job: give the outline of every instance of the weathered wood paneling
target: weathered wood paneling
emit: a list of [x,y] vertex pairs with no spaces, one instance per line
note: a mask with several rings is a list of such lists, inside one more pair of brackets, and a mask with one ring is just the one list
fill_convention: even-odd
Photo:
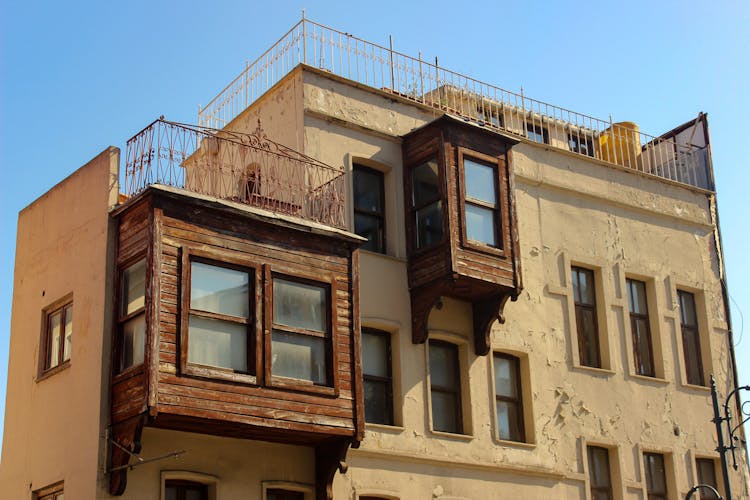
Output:
[[[202,431],[222,435],[243,435],[267,438],[268,430],[256,435],[242,427],[283,430],[306,437],[318,435],[321,440],[330,435],[354,437],[357,432],[357,402],[352,388],[356,386],[353,375],[359,357],[354,348],[354,324],[351,319],[358,313],[351,295],[353,284],[352,246],[332,237],[304,233],[298,230],[240,217],[222,217],[220,211],[173,198],[160,198],[157,202],[161,240],[155,244],[160,256],[161,293],[159,307],[158,378],[156,382],[157,415],[153,425],[164,426],[165,422],[189,431],[191,419],[211,421]],[[181,326],[183,254],[197,251],[221,263],[223,256],[236,263],[246,261],[248,266],[266,265],[271,271],[325,281],[324,275],[334,282],[335,320],[332,326],[331,344],[335,348],[337,363],[331,368],[337,393],[321,394],[306,390],[272,387],[261,372],[256,375],[257,384],[237,382],[187,375],[181,371]],[[271,311],[261,309],[260,325],[264,323]],[[255,297],[263,304],[261,289]],[[265,355],[262,349],[255,349],[259,356]]]

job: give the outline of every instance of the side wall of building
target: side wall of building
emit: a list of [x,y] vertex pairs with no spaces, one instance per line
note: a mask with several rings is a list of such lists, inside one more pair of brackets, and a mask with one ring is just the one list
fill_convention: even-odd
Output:
[[[117,202],[119,150],[111,146],[19,213],[11,326],[11,357],[9,366],[3,461],[0,471],[0,490],[5,498],[29,499],[34,491],[62,481],[68,498],[85,499],[94,498],[102,463],[104,410],[108,394],[106,386],[111,327],[111,268],[112,245],[108,210]],[[47,372],[43,371],[43,336],[46,313],[71,302],[73,316],[70,360]]]

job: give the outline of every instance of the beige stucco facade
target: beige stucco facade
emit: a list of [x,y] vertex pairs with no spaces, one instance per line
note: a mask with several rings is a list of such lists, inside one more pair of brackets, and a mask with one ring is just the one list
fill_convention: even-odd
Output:
[[[356,162],[384,172],[387,254],[363,252],[360,258],[360,325],[391,332],[394,426],[368,424],[360,448],[348,451],[348,471],[334,480],[334,498],[346,500],[368,495],[400,500],[425,499],[459,500],[589,498],[587,445],[609,448],[615,499],[646,499],[642,452],[664,454],[671,499],[682,498],[697,481],[695,458],[713,458],[718,462],[709,388],[686,383],[677,290],[690,291],[696,299],[705,375],[715,374],[721,394],[734,385],[728,368],[730,349],[720,281],[713,194],[523,140],[512,149],[523,283],[523,294],[504,308],[505,323],[492,327],[492,351],[519,357],[526,442],[503,441],[498,438],[492,354],[477,357],[472,346],[471,304],[447,297],[429,316],[429,337],[459,345],[463,435],[432,431],[428,344],[413,344],[407,269],[401,136],[437,118],[441,113],[306,67],[298,67],[229,125],[232,130],[253,131],[259,118],[268,137],[331,165],[343,165],[349,173]],[[109,368],[111,247],[107,213],[114,203],[117,155],[110,149],[20,213],[7,412],[0,486],[11,498],[28,499],[32,490],[63,480],[70,499],[106,498],[104,467],[107,387]],[[141,456],[147,458],[185,452],[133,468],[123,499],[160,498],[164,478],[186,478],[210,484],[213,499],[262,499],[265,486],[280,484],[303,492],[311,500],[315,476],[312,452],[309,448],[146,428]],[[69,368],[44,380],[36,380],[40,314],[49,303],[72,293],[75,311],[74,348]],[[594,270],[603,368],[580,366],[570,270],[573,264]],[[625,279],[634,277],[646,283],[654,345],[656,378],[635,374]],[[732,477],[735,498],[750,498],[747,461]],[[348,224],[352,227],[351,183],[349,179]]]

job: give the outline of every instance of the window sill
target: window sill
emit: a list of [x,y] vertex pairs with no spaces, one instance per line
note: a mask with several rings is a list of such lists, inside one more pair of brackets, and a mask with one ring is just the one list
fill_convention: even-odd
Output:
[[40,382],[70,367],[71,365],[70,359],[61,364],[45,371],[39,374],[36,378],[36,382]]
[[636,380],[653,383],[655,385],[668,385],[671,383],[667,379],[656,377],[647,376],[630,373],[630,377]]
[[711,391],[710,387],[701,385],[692,384],[686,383],[684,383],[680,385],[687,389],[702,392],[709,392]]
[[405,428],[401,426],[373,423],[369,423],[365,422],[365,430],[373,432],[382,432],[386,433],[399,434],[403,432]]
[[[461,242],[465,250],[470,250],[492,256],[498,258],[507,259],[507,254],[503,247],[497,247],[477,241],[462,237]],[[505,228],[503,228],[503,234],[505,234]]]
[[532,443],[517,441],[507,440],[501,439],[495,436],[493,438],[494,444],[505,447],[512,447],[525,449],[530,450],[536,449],[536,444]]
[[338,391],[335,387],[316,385],[309,381],[282,377],[276,376],[272,376],[268,382],[268,387],[299,392],[312,393],[324,396],[338,397]]
[[610,369],[593,367],[582,365],[574,365],[574,369],[577,371],[589,372],[590,374],[595,375],[605,376],[607,377],[612,376],[616,374],[616,372]]
[[113,384],[123,379],[129,378],[133,376],[137,375],[143,372],[145,364],[143,363],[136,365],[132,366],[116,374],[113,378]]
[[474,436],[469,434],[460,434],[442,431],[437,431],[430,428],[430,433],[435,436],[440,438],[444,438],[468,442],[474,440]]
[[227,369],[226,370],[216,367],[209,367],[201,365],[195,365],[189,364],[184,367],[183,373],[187,376],[196,377],[226,381],[251,385],[257,385],[257,378],[253,375],[246,373],[237,372]]

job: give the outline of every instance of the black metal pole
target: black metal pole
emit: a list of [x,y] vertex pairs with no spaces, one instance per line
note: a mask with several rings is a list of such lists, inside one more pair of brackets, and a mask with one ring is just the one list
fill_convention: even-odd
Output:
[[722,424],[723,421],[729,421],[730,417],[728,414],[725,419],[721,417],[717,391],[714,377],[712,374],[710,378],[712,400],[713,404],[714,416],[713,422],[715,423],[718,442],[718,445],[716,449],[719,452],[721,460],[721,465],[725,491],[727,500],[732,500],[731,487],[729,476],[729,470],[726,455],[727,448],[724,443]]

